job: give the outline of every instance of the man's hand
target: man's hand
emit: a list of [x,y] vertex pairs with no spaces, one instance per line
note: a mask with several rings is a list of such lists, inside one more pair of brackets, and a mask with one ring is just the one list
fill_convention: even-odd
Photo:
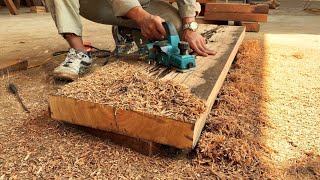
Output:
[[126,14],[126,18],[127,17],[131,19],[137,23],[141,30],[141,34],[146,38],[150,40],[161,40],[165,38],[166,34],[166,32],[162,24],[164,21],[161,17],[152,15],[144,10],[144,9],[140,7],[136,7],[132,9]]
[[[183,41],[187,41],[190,44],[191,50],[192,48],[194,52],[201,56],[215,55],[217,53],[206,46],[206,42],[205,38],[196,32],[193,31],[189,29],[185,29],[183,33],[182,38]],[[183,23],[186,24],[190,23],[194,21],[195,21],[195,17],[187,17],[183,19]]]
[[187,29],[188,30],[184,30],[184,32],[182,38],[183,41],[187,41],[190,45],[191,49],[193,49],[194,52],[201,56],[215,55],[216,54],[215,51],[214,51],[210,49],[206,46],[206,42],[205,38],[196,32],[192,31]]

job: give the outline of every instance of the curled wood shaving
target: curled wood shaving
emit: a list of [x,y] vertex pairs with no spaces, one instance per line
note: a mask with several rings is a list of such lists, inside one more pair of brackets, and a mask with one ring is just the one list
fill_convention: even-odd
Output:
[[186,122],[194,123],[206,109],[205,103],[193,94],[186,88],[171,81],[164,81],[157,79],[142,72],[137,72],[137,66],[119,61],[108,64],[108,65],[97,70],[92,74],[78,80],[59,89],[56,95],[102,104],[110,105],[121,109],[137,111],[174,119]]

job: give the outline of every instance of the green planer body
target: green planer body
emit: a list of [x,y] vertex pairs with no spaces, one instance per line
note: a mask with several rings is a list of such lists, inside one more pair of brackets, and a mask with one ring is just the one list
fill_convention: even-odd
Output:
[[149,59],[152,59],[156,61],[161,65],[173,67],[178,70],[179,70],[183,72],[190,69],[195,67],[196,66],[195,61],[195,56],[188,54],[189,46],[188,42],[181,41],[173,23],[169,22],[164,22],[162,23],[166,31],[167,36],[167,40],[159,41],[152,42],[147,44],[142,48],[140,49],[140,53],[145,54],[147,54]]

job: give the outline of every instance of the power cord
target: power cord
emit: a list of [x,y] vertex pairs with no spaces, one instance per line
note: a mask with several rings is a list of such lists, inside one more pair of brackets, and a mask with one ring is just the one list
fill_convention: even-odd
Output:
[[[93,46],[89,45],[84,45],[85,47],[93,49],[94,50],[88,51],[88,55],[93,59],[102,58],[107,58],[111,56],[112,54],[113,53],[109,50],[103,50]],[[29,69],[41,66],[51,60],[57,57],[63,56],[67,54],[70,51],[58,51],[54,53],[53,52],[52,57],[51,57],[47,59],[43,62],[39,64],[33,66],[29,66],[28,69]]]

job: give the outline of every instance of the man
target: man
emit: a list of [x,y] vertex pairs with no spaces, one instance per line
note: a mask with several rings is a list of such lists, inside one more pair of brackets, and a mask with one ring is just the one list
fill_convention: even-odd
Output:
[[87,19],[100,23],[114,25],[113,30],[116,43],[118,43],[126,37],[127,33],[126,29],[131,28],[139,28],[143,37],[149,40],[160,40],[165,39],[166,35],[165,29],[162,25],[162,21],[172,21],[175,25],[179,33],[182,40],[189,42],[190,46],[198,55],[205,56],[215,53],[206,47],[206,41],[200,34],[196,32],[198,26],[194,19],[200,11],[200,7],[196,0],[176,0],[179,10],[165,1],[159,0],[46,0],[48,6],[57,27],[58,31],[67,41],[71,48],[64,62],[54,70],[54,77],[72,80],[78,79],[79,75],[85,72],[88,66],[92,63],[92,59],[88,55],[82,41],[82,25],[80,19],[80,14]]

